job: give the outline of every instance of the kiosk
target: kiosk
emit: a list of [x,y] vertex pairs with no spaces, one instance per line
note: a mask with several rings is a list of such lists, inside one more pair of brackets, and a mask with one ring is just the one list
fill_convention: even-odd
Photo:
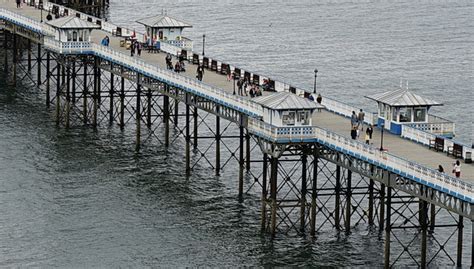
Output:
[[62,42],[90,42],[91,33],[93,29],[100,29],[101,26],[81,19],[75,16],[69,16],[45,22],[55,28],[56,30],[55,38]]
[[402,125],[407,125],[424,123],[429,124],[429,109],[433,106],[441,106],[442,104],[437,102],[420,96],[411,92],[406,89],[397,89],[399,90],[384,92],[364,97],[376,101],[378,105],[378,116],[377,125],[382,126],[394,134],[400,135],[402,130]]
[[193,41],[181,35],[184,29],[185,28],[190,28],[193,26],[189,24],[166,15],[159,15],[141,19],[137,21],[139,23],[145,26],[149,45],[153,44],[157,41],[164,41],[173,45],[183,48],[188,49],[192,49]]

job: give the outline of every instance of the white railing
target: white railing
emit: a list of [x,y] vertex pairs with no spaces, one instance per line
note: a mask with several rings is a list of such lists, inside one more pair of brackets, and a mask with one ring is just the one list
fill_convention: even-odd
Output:
[[[325,106],[327,110],[344,116],[347,117],[351,117],[353,111],[357,113],[358,113],[360,109],[355,107],[335,100],[328,98],[323,98],[321,104]],[[364,121],[368,124],[376,125],[377,123],[377,114],[375,113],[364,111],[365,115]]]
[[473,185],[426,167],[417,163],[398,157],[386,152],[381,151],[373,147],[322,128],[316,127],[276,127],[255,119],[249,119],[248,126],[249,131],[258,136],[264,137],[271,141],[279,143],[307,141],[315,141],[363,160],[368,161],[382,167],[395,173],[411,179],[425,185],[429,185],[439,190],[456,196],[461,199],[472,203],[474,200],[474,189]]
[[409,126],[420,130],[432,133],[436,135],[454,136],[455,129],[455,125],[453,122],[437,123],[432,123],[428,122],[430,123],[415,123],[409,124]]
[[169,40],[161,42],[161,44],[165,43],[169,43],[170,45],[178,47],[182,49],[186,49],[191,50],[193,49],[193,41],[192,41],[188,39],[183,39],[181,40]]
[[466,160],[468,153],[473,153],[473,149],[469,145],[444,137],[435,134],[421,129],[419,129],[409,125],[402,125],[402,130],[401,137],[406,138],[424,145],[427,146],[438,137],[444,140],[443,152],[447,152],[449,148],[453,147],[455,143],[463,147],[462,158]]
[[32,31],[42,33],[43,35],[47,35],[49,36],[54,35],[56,31],[53,27],[43,24],[37,21],[2,8],[0,8],[0,13],[1,18],[7,21],[14,22],[14,23]]

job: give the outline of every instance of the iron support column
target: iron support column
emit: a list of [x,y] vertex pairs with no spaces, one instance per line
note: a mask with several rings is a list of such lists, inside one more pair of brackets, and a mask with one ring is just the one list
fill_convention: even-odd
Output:
[[121,77],[120,100],[120,129],[123,130],[124,128],[125,123],[124,119],[125,109],[125,78],[123,77]]
[[312,196],[311,207],[311,215],[310,232],[311,236],[315,237],[316,229],[316,225],[317,205],[317,186],[318,168],[319,160],[317,154],[315,154],[317,153],[313,154],[314,161],[313,162],[313,172],[311,196]]
[[[424,269],[427,267],[427,232],[428,228],[427,215],[428,206],[426,201],[422,201],[421,204],[421,210],[420,214],[421,220],[420,222],[422,231],[421,232],[421,268]],[[422,192],[427,191],[422,186]]]
[[17,46],[17,37],[16,33],[13,33],[13,81],[14,85],[16,85],[17,79],[17,53],[18,55]]
[[50,53],[49,50],[46,54],[46,107],[49,108],[51,100],[50,99],[51,81],[50,82],[51,77],[50,62]]
[[369,184],[369,192],[368,211],[368,223],[369,225],[373,225],[374,223],[374,183],[373,179],[370,179]]
[[[352,188],[351,184],[352,178],[352,171],[348,169],[347,172],[347,178],[346,182],[347,187],[346,192],[346,206],[345,229],[345,233],[348,234],[350,233],[351,218],[352,212],[352,206],[351,202],[352,198]],[[349,166],[352,166],[351,162],[349,162]]]
[[276,158],[272,156],[271,159],[271,173],[270,182],[271,214],[271,236],[274,237],[276,233],[276,229],[277,207],[277,187],[278,165],[278,158]]
[[[335,200],[335,224],[337,230],[340,230],[340,201],[341,177],[341,168],[338,164],[336,167],[336,173],[335,198],[336,202]],[[338,155],[338,161],[340,157]]]
[[66,98],[65,117],[65,125],[66,129],[69,129],[70,125],[70,100],[71,96],[70,93],[71,89],[70,84],[70,67],[66,68],[66,75],[67,79],[66,84]]
[[58,60],[55,61],[57,61],[57,65],[56,69],[57,73],[56,86],[56,105],[55,109],[56,121],[56,125],[59,126],[60,120],[60,104],[61,86],[61,79],[60,81],[61,73],[61,68],[60,64]]
[[113,125],[114,117],[114,93],[115,95],[114,82],[115,78],[113,73],[111,73],[110,77],[110,81],[109,98],[109,125]]
[[246,156],[245,161],[246,159],[246,164],[245,166],[247,171],[250,171],[251,157],[251,147],[250,142],[251,144],[250,135],[248,129],[246,129],[246,137],[245,135],[246,140],[245,145],[246,143]]
[[216,161],[215,159],[216,165],[215,163],[216,169],[216,176],[219,176],[220,174],[220,157],[221,152],[220,147],[221,136],[220,125],[220,116],[218,115],[220,111],[220,106],[218,105],[216,105],[216,134],[215,132],[216,147],[215,151],[216,155]]
[[41,68],[42,60],[42,54],[41,45],[42,44],[38,43],[37,48],[38,57],[37,58],[37,86],[42,85],[42,66]]
[[[71,75],[72,83],[72,96],[71,94],[72,103],[75,104],[76,100],[76,62],[75,59],[72,63],[72,71]],[[68,80],[69,82],[69,79]]]
[[137,73],[137,77],[136,84],[137,82],[136,93],[136,105],[135,109],[136,129],[136,146],[135,148],[136,152],[140,152],[141,140],[141,91],[140,74]]
[[[463,216],[459,216],[458,225],[458,231],[457,250],[457,262],[456,264],[458,268],[462,267],[462,261],[463,243],[463,230],[464,226],[463,223],[464,219]],[[473,231],[474,233],[474,230]]]
[[381,185],[380,192],[380,203],[379,222],[379,227],[380,231],[383,231],[384,229],[385,209],[384,205],[385,201],[385,184],[382,183]]
[[86,125],[87,125],[88,121],[88,93],[89,95],[88,88],[88,83],[87,79],[88,75],[87,74],[88,70],[87,65],[87,61],[88,60],[84,59],[83,64],[83,73],[84,71],[83,78],[83,124]]
[[178,125],[178,121],[179,107],[179,103],[178,99],[175,99],[174,102],[174,124],[176,128]]
[[303,233],[305,229],[305,225],[306,205],[307,183],[307,157],[306,152],[304,152],[302,158],[302,171],[301,192],[301,196],[300,203],[301,201],[300,214],[300,231]]
[[94,80],[93,99],[93,127],[94,129],[97,128],[97,121],[99,101],[98,99],[100,83],[99,84],[100,79],[98,64],[98,59],[96,58],[94,58]]
[[[392,188],[388,186],[387,190],[386,205],[387,209],[386,210],[387,214],[385,232],[385,241],[384,260],[384,268],[388,269],[389,267],[390,269],[390,252],[391,224],[391,200]],[[381,207],[385,206],[382,203]]]
[[239,198],[242,199],[243,195],[243,187],[244,167],[244,129],[242,125],[242,118],[241,121],[239,128],[240,132],[239,142],[239,187],[238,185]]
[[267,205],[267,181],[268,161],[268,156],[265,152],[263,155],[263,161],[262,182],[262,187],[261,208],[261,231],[264,231],[266,227],[266,219],[267,215],[266,211]]
[[[198,108],[196,107],[197,103],[197,101],[193,109],[193,146],[194,150],[197,150],[198,144]],[[194,98],[196,98],[195,96]]]
[[31,72],[32,66],[32,53],[31,40],[29,39],[27,39],[27,67],[28,72]]
[[[191,172],[190,161],[190,144],[191,140],[190,133],[190,114],[189,97],[188,93],[185,93],[185,111],[186,123],[185,138],[186,142],[185,149],[186,172],[186,176],[190,176]],[[177,99],[175,105],[175,111],[178,103]],[[177,114],[175,114],[175,117],[177,117]]]
[[149,129],[151,129],[152,123],[152,92],[150,88],[149,88],[147,92],[147,119],[146,121],[148,130]]
[[[168,147],[169,147],[170,140],[169,137],[169,131],[170,131],[169,127],[170,115],[169,106],[170,104],[168,95],[164,95],[163,102],[163,119],[165,127],[165,146]],[[167,92],[168,88],[165,84],[165,91]]]

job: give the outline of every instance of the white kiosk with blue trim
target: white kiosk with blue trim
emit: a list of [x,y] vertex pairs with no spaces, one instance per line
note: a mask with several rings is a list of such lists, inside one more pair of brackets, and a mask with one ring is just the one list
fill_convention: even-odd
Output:
[[402,125],[417,123],[428,123],[429,119],[428,111],[433,106],[442,106],[443,104],[437,102],[420,96],[411,92],[406,89],[397,89],[399,90],[384,92],[364,97],[376,101],[378,105],[378,118],[377,122],[378,126],[382,126],[394,134],[400,135],[402,131]]
[[100,29],[102,26],[81,19],[75,16],[66,16],[53,20],[45,22],[50,25],[56,29],[56,33],[55,38],[62,42],[90,42],[91,33],[93,29]]
[[303,127],[308,126],[308,127],[313,125],[317,110],[320,110],[325,107],[306,98],[300,97],[292,93],[286,92],[279,92],[251,99],[255,102],[261,105],[264,110],[263,117],[263,121],[272,125],[279,127],[290,127],[299,126]]
[[184,28],[191,28],[192,25],[166,15],[159,15],[141,19],[137,21],[139,23],[145,26],[146,31],[146,35],[149,43],[151,42],[164,41],[173,45],[183,48],[188,49],[192,49],[193,45],[192,40],[187,38],[182,35]]

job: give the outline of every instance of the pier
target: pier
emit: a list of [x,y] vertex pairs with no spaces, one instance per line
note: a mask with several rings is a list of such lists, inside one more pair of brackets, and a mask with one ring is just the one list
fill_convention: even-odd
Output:
[[[379,228],[384,237],[385,268],[396,265],[399,259],[409,259],[415,265],[426,268],[440,256],[447,256],[454,266],[462,266],[463,256],[471,254],[471,268],[474,264],[473,238],[464,238],[466,223],[474,230],[474,166],[472,162],[473,145],[466,145],[441,135],[455,132],[452,124],[439,119],[435,122],[402,126],[399,134],[392,134],[382,126],[374,127],[373,145],[365,145],[363,135],[354,140],[349,137],[351,112],[359,109],[325,97],[321,103],[307,104],[309,95],[316,94],[315,89],[307,90],[267,77],[162,41],[159,53],[146,52],[132,57],[123,43],[125,37],[135,34],[138,40],[145,41],[144,35],[112,24],[101,19],[49,2],[17,9],[13,0],[0,4],[0,19],[3,23],[3,49],[7,52],[3,64],[12,84],[32,82],[45,92],[45,106],[54,109],[55,124],[67,129],[77,126],[88,126],[99,131],[101,126],[116,126],[135,130],[135,150],[158,143],[168,146],[175,143],[184,143],[185,172],[189,177],[196,167],[206,167],[216,175],[235,172],[238,183],[236,194],[242,200],[249,191],[261,193],[261,230],[272,237],[288,234],[309,234],[317,239],[319,229],[329,226],[349,235],[356,226],[363,223]],[[58,32],[61,26],[42,18],[54,8],[60,17],[73,16],[82,31],[90,32],[90,39],[62,40]],[[268,88],[259,99],[236,94],[236,80],[226,78],[229,70],[241,78],[246,78],[258,85],[266,84]],[[267,115],[280,111],[298,111],[293,120],[302,124],[287,124],[268,119]],[[186,61],[186,71],[179,73],[167,70],[165,56],[173,55],[173,63],[182,54]],[[462,162],[461,178],[452,177],[451,165],[456,159]],[[446,240],[457,240],[457,249],[446,249],[443,233],[452,235]],[[365,123],[378,125],[377,115],[366,112]],[[396,236],[400,233],[413,233],[413,240],[404,243]],[[203,81],[195,79],[198,64],[206,68]],[[110,36],[109,47],[101,46],[101,39]],[[436,170],[441,163],[446,169],[444,174]],[[462,247],[464,241],[471,242],[471,248]],[[291,98],[276,96],[283,93],[292,94]],[[269,104],[264,101],[273,97],[276,101]],[[437,244],[427,242],[432,237]],[[290,98],[294,104],[285,103]]]

